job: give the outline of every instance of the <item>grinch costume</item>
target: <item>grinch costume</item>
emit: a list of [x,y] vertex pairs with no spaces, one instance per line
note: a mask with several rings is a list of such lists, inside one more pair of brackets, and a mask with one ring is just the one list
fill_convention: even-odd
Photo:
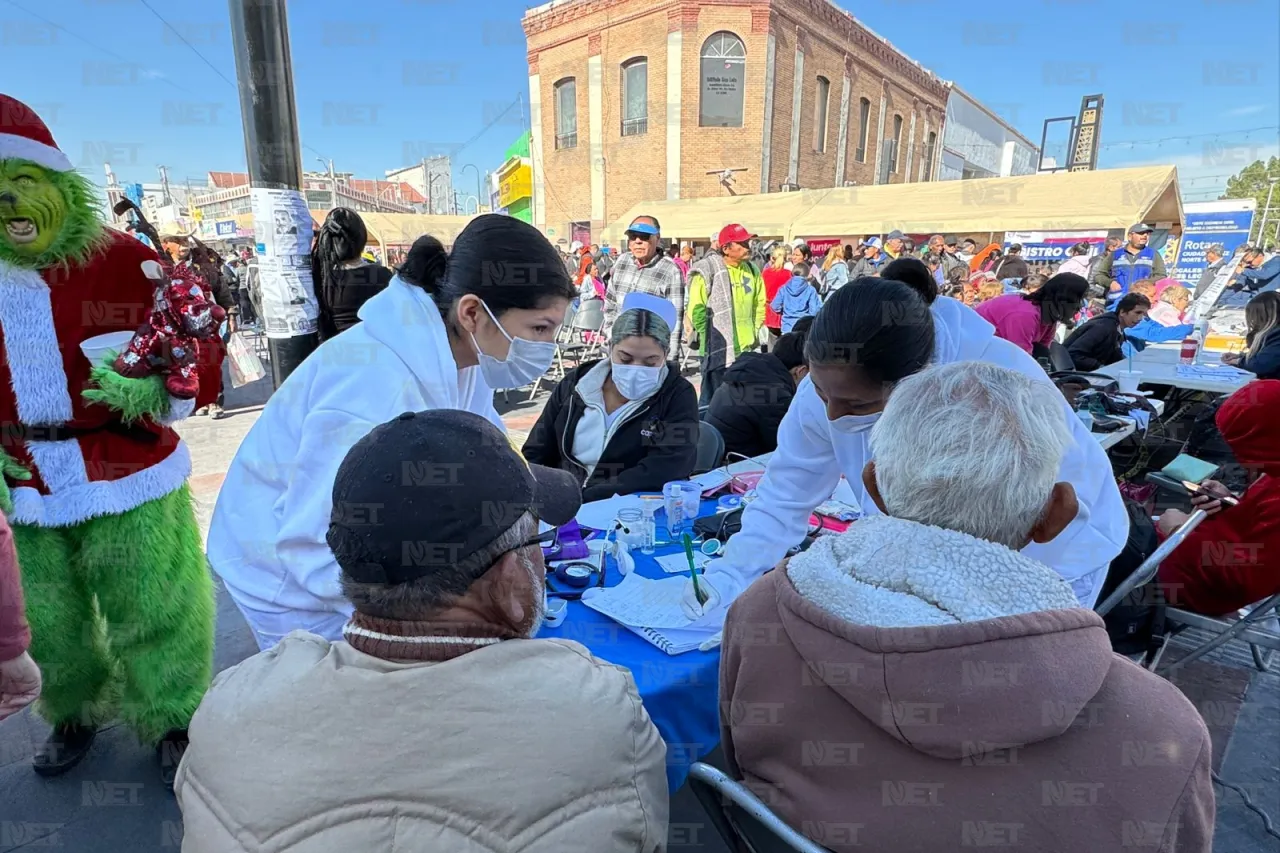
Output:
[[217,397],[222,355],[220,341],[200,341],[193,395],[172,396],[162,374],[126,378],[112,368],[114,352],[92,365],[81,349],[82,342],[109,332],[139,332],[156,310],[155,266],[157,255],[134,237],[105,228],[98,218],[91,185],[76,172],[43,123],[26,105],[0,94],[0,254],[0,461],[4,475],[0,502],[13,528],[32,634],[31,655],[40,664],[45,682],[40,711],[55,729],[34,765],[45,776],[63,772],[83,757],[98,726],[119,716],[145,741],[158,744],[167,780],[185,743],[185,729],[211,678],[215,598],[186,481],[191,469],[190,452],[169,425]]

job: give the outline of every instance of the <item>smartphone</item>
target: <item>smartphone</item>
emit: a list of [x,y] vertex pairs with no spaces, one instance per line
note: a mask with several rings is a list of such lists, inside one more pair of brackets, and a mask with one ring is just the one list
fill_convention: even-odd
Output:
[[1235,496],[1225,497],[1209,492],[1198,484],[1187,480],[1183,480],[1181,485],[1193,496],[1198,496],[1202,495],[1208,497],[1212,500],[1218,500],[1225,506],[1233,507],[1238,505],[1239,501]]

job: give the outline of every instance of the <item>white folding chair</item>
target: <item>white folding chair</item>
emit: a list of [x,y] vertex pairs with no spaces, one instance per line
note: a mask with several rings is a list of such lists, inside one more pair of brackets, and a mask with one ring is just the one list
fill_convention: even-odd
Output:
[[1248,644],[1256,667],[1261,671],[1268,671],[1275,652],[1280,649],[1280,632],[1274,628],[1260,625],[1265,619],[1280,617],[1280,592],[1253,606],[1249,612],[1236,619],[1211,617],[1176,608],[1168,608],[1165,619],[1172,625],[1199,629],[1214,635],[1211,639],[1194,648],[1187,654],[1167,666],[1155,670],[1162,675],[1168,675],[1184,665],[1205,655],[1232,640],[1240,640]]
[[688,779],[691,788],[724,841],[736,853],[831,853],[826,849],[816,844],[793,829],[777,816],[754,794],[745,786],[714,767],[699,762],[692,765]]

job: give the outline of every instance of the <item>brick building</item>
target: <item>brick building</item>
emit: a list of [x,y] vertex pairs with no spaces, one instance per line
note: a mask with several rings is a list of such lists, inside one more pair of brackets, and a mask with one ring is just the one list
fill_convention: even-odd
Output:
[[554,240],[593,234],[641,201],[935,179],[948,94],[946,84],[828,0],[558,0],[526,12],[523,23],[528,45],[534,190],[534,222]]

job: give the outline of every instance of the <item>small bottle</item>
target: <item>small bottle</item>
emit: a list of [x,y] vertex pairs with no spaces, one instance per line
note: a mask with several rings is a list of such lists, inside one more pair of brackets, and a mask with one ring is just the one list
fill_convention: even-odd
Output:
[[640,529],[637,536],[641,553],[648,555],[655,553],[656,541],[656,527],[655,514],[657,505],[657,501],[644,500],[641,504],[642,518],[640,524]]
[[624,544],[628,550],[641,544],[641,530],[643,523],[641,510],[637,508],[625,508],[618,511],[617,519],[624,529],[619,531],[616,540]]

